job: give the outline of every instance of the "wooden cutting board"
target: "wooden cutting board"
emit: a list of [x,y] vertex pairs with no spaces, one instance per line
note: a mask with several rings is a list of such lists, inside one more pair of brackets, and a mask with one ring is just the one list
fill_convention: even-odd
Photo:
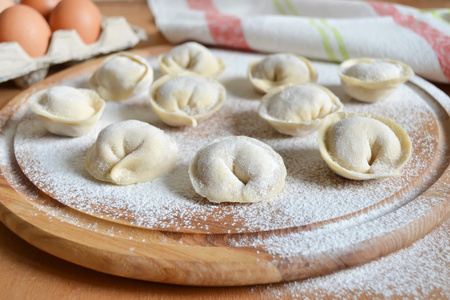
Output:
[[[336,214],[330,213],[320,203],[320,197],[292,203],[299,204],[313,200],[318,203],[316,209],[309,207],[310,214],[298,219],[288,211],[281,213],[273,203],[257,208],[265,213],[250,223],[245,214],[238,220],[226,212],[249,211],[247,216],[254,216],[257,212],[248,207],[218,205],[194,217],[197,226],[183,228],[184,214],[174,215],[175,222],[135,222],[142,219],[138,211],[122,210],[119,218],[106,207],[84,209],[74,201],[69,201],[28,173],[24,175],[22,171],[32,167],[32,160],[27,160],[19,148],[14,146],[15,135],[22,122],[28,96],[38,90],[68,81],[75,82],[93,70],[102,61],[98,59],[75,66],[53,76],[18,95],[1,112],[1,137],[0,220],[20,237],[39,248],[58,257],[95,270],[120,276],[164,283],[205,286],[232,286],[271,283],[300,279],[324,274],[365,263],[407,246],[429,232],[449,216],[450,150],[450,98],[432,85],[418,77],[412,79],[404,88],[405,95],[414,96],[417,107],[409,119],[403,116],[398,120],[405,122],[413,143],[413,157],[400,178],[386,181],[359,182],[347,181],[330,172],[319,173],[327,177],[327,186],[320,186],[318,178],[298,172],[287,164],[290,185],[304,184],[312,194],[335,187],[336,197],[340,202],[335,204]],[[251,96],[244,105],[255,106],[256,96],[250,90],[244,76],[222,79],[231,99]],[[260,129],[244,132],[273,144],[275,148],[293,140],[281,137],[262,125]],[[350,193],[348,198],[341,196],[350,191],[357,191],[375,199],[368,205],[356,206],[350,202],[358,197]],[[159,54],[168,51],[169,47],[152,47],[135,52],[152,60]],[[334,74],[325,74],[323,83],[341,97],[346,98],[333,78]],[[387,102],[379,106],[393,116],[409,113],[400,106]],[[364,106],[348,99],[343,104],[354,110],[377,110],[377,106]],[[226,119],[230,109],[226,109],[206,123],[210,127]],[[252,54],[218,52],[234,60],[251,58]],[[307,148],[302,154],[305,162],[316,157],[315,148]],[[245,120],[256,121],[250,113],[240,114],[239,126],[245,129]],[[295,152],[281,151],[285,161],[296,160]],[[317,62],[317,66],[323,71],[336,67]],[[217,133],[196,129],[197,136]],[[281,202],[292,195],[285,194],[272,203]],[[166,128],[170,134],[180,134],[180,130]],[[208,206],[207,202],[198,199],[197,205]],[[327,214],[312,215],[316,210]],[[85,204],[93,199],[80,199]],[[280,219],[289,215],[292,220]],[[270,219],[269,226],[263,219]],[[194,133],[183,128],[183,132]]]

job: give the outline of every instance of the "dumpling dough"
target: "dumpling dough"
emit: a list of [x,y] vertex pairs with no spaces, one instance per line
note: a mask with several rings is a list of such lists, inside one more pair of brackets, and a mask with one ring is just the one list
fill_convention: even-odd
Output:
[[207,199],[212,202],[240,202],[244,203],[257,202],[267,200],[273,197],[283,188],[286,175],[286,169],[282,157],[267,145],[253,138],[242,136],[232,136],[217,139],[199,150],[190,165],[189,173],[191,181],[196,192]]
[[222,60],[214,55],[207,47],[195,42],[187,42],[174,48],[167,53],[159,56],[158,60],[161,71],[165,74],[171,74],[175,75],[180,73],[189,72],[204,76],[213,77],[217,76],[224,70],[225,66]]
[[382,81],[397,78],[401,75],[401,67],[394,63],[390,63],[382,61],[375,61],[371,63],[366,62],[362,61],[351,66],[347,69],[345,69],[343,73],[348,76],[356,78],[362,81]]
[[110,56],[99,66],[90,79],[90,86],[97,91],[101,97],[107,100],[117,101],[126,99],[132,96],[132,95],[148,89],[153,80],[153,70],[145,59],[137,55],[125,52],[121,52]]
[[85,167],[92,176],[101,181],[110,182],[119,185],[127,185],[142,182],[149,181],[159,177],[163,177],[171,172],[176,162],[178,151],[175,141],[161,130],[147,123],[135,120],[129,120],[113,124],[105,128],[100,132],[96,141],[87,152],[85,159]]
[[285,87],[281,87],[270,92],[263,97],[258,110],[259,115],[268,122],[274,128],[281,133],[294,136],[302,136],[318,129],[324,117],[334,112],[341,111],[343,106],[339,99],[332,92],[325,88],[315,84],[312,83],[304,85],[297,85]]
[[154,82],[150,90],[150,104],[156,114],[167,124],[174,126],[197,126],[197,122],[210,116],[222,107],[225,101],[226,95],[225,88],[218,82],[211,78],[205,78],[190,74],[192,75],[166,75]]
[[249,64],[247,75],[253,86],[261,93],[265,93],[274,88],[282,86],[291,85],[303,84],[311,82],[316,82],[318,75],[310,61],[303,57],[292,54],[283,53],[271,54],[259,61],[255,62]]
[[319,148],[323,158],[333,171],[346,178],[363,180],[362,179],[382,178],[397,175],[402,167],[408,160],[411,154],[411,143],[409,137],[403,128],[393,121],[385,117],[368,114],[360,114],[344,113],[340,112],[329,116],[325,120],[319,130]]
[[383,59],[362,58],[360,59],[351,59],[343,62],[338,69],[338,74],[341,80],[342,87],[347,94],[360,101],[367,102],[374,102],[386,98],[396,91],[399,86],[415,74],[413,70],[408,66],[398,61]]
[[37,92],[29,98],[28,103],[32,109],[39,117],[48,131],[58,135],[69,136],[73,137],[82,135],[88,132],[96,123],[102,114],[104,107],[104,100],[100,98],[96,92],[88,89],[80,89],[68,86],[55,86],[48,89]]

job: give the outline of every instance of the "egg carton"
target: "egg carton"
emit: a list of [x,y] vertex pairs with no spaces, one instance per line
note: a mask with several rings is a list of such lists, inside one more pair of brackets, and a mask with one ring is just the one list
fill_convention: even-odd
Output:
[[102,23],[102,31],[98,40],[94,43],[86,45],[75,30],[58,30],[53,33],[47,52],[44,56],[36,58],[30,57],[17,42],[8,42],[0,43],[0,83],[13,79],[16,85],[22,88],[26,88],[40,81],[46,77],[48,70],[51,65],[59,64],[72,61],[81,61],[98,55],[110,53],[133,47],[142,40],[147,40],[146,32],[141,28],[129,24],[124,17],[104,17]]

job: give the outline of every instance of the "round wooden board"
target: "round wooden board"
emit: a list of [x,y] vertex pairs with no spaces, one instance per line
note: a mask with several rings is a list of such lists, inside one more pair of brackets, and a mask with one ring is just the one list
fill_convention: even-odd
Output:
[[[84,74],[87,70],[91,70],[100,63],[100,59],[75,66],[51,77],[25,91],[13,99],[1,112],[1,128],[0,145],[7,150],[1,166],[0,189],[0,220],[20,237],[39,248],[58,257],[95,270],[120,276],[158,282],[187,285],[210,286],[232,286],[271,283],[300,279],[329,273],[341,269],[365,263],[407,246],[425,235],[449,216],[450,152],[449,146],[450,137],[449,98],[429,83],[416,77],[409,84],[412,88],[425,95],[434,121],[428,122],[421,128],[423,134],[438,137],[429,160],[410,184],[383,201],[389,204],[382,214],[375,215],[367,214],[372,208],[364,209],[355,214],[336,220],[328,220],[309,225],[265,231],[250,231],[242,233],[224,233],[219,226],[216,232],[186,232],[174,230],[159,230],[131,225],[119,220],[103,219],[66,206],[48,196],[31,183],[22,172],[14,157],[13,140],[17,125],[16,118],[25,106],[25,99],[35,91]],[[139,55],[152,56],[167,51],[169,47],[155,47],[136,51]],[[418,150],[426,145],[416,145]]]

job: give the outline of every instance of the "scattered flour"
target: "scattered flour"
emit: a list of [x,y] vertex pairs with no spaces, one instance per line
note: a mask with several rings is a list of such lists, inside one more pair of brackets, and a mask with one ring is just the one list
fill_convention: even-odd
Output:
[[[352,213],[367,209],[373,217],[402,204],[398,199],[389,197],[405,188],[426,171],[438,143],[437,136],[422,134],[423,122],[434,123],[433,113],[423,99],[426,95],[418,95],[413,87],[405,86],[388,100],[368,105],[357,102],[344,95],[340,87],[335,64],[314,63],[320,75],[319,83],[331,89],[345,103],[344,111],[366,111],[391,117],[406,129],[416,150],[400,176],[394,178],[372,181],[353,181],[344,179],[334,174],[321,159],[317,144],[317,134],[297,138],[279,134],[266,122],[258,117],[256,112],[261,95],[256,93],[245,76],[248,63],[260,57],[256,54],[245,54],[220,50],[215,52],[225,61],[227,68],[218,79],[227,89],[227,101],[220,111],[194,128],[175,128],[164,125],[152,112],[148,104],[147,94],[123,102],[108,102],[102,118],[90,134],[76,138],[59,137],[47,133],[36,117],[29,112],[18,127],[14,141],[15,155],[25,175],[39,188],[61,202],[89,214],[100,215],[143,227],[170,230],[223,233],[265,231],[310,225],[340,217],[351,218]],[[213,204],[196,194],[190,182],[187,170],[191,159],[200,148],[217,137],[230,135],[244,135],[256,138],[268,144],[283,157],[288,173],[284,189],[272,200],[254,204],[241,204],[219,205]],[[86,151],[94,142],[99,131],[107,125],[130,118],[148,122],[161,128],[175,140],[179,148],[179,155],[176,168],[170,176],[131,186],[117,186],[96,181],[85,171],[84,160]],[[81,87],[86,87],[89,73],[63,84]],[[155,58],[150,58],[149,62],[155,70],[155,77],[160,76]],[[413,199],[418,191],[408,189],[406,199]],[[230,219],[234,221],[225,228],[222,224]],[[204,226],[205,221],[215,228]],[[425,135],[426,143],[420,141]]]
[[450,270],[448,266],[450,259],[450,247],[448,242],[450,238],[450,219],[439,228],[422,239],[417,241],[409,247],[375,261],[356,267],[343,270],[324,276],[282,284],[274,284],[263,286],[253,287],[251,292],[261,294],[270,299],[354,299],[365,298],[370,299],[402,298],[415,299],[448,299],[450,295]]
[[[179,231],[209,232],[211,225],[227,220],[224,233],[269,230],[300,226],[306,228],[281,233],[229,235],[226,242],[232,247],[253,247],[280,258],[279,263],[289,263],[292,257],[315,257],[330,249],[345,249],[355,244],[378,237],[425,215],[448,197],[448,186],[431,187],[432,196],[418,201],[412,201],[442,175],[429,165],[437,151],[449,152],[445,147],[438,148],[437,136],[425,132],[436,128],[434,103],[429,95],[413,84],[407,84],[388,100],[368,105],[352,101],[340,89],[333,65],[315,62],[321,78],[318,82],[333,90],[344,103],[344,111],[358,111],[382,114],[393,119],[404,127],[410,136],[414,149],[413,156],[400,176],[384,180],[361,182],[346,180],[334,175],[321,160],[316,144],[316,135],[300,138],[287,137],[277,133],[255,115],[260,95],[255,93],[245,78],[245,64],[259,55],[216,51],[226,62],[228,69],[219,79],[226,86],[228,93],[227,103],[218,113],[195,128],[177,129],[164,126],[149,110],[145,98],[139,97],[122,102],[108,103],[104,116],[94,131],[85,137],[75,138],[62,138],[48,134],[28,111],[19,109],[11,120],[0,119],[0,166],[2,173],[17,191],[26,192],[29,199],[37,199],[37,190],[21,185],[23,174],[18,170],[15,161],[16,156],[27,176],[41,189],[57,197],[58,201],[84,212],[116,219],[139,226]],[[450,298],[448,283],[450,272],[442,263],[448,265],[450,258],[449,240],[450,222],[446,221],[440,230],[434,232],[407,248],[373,262],[324,276],[290,283],[252,287],[253,292],[260,293],[269,298],[311,299],[330,298],[346,298],[349,290],[356,296],[386,298],[400,296],[419,298],[427,297]],[[187,164],[201,146],[217,137],[227,135],[248,135],[267,143],[282,155],[288,168],[288,177],[284,193],[272,201],[249,205],[217,205],[209,203],[194,193],[188,179]],[[111,123],[130,118],[146,121],[161,127],[178,142],[181,155],[175,172],[166,178],[128,187],[119,187],[94,181],[85,170],[83,162],[85,152],[101,129]],[[121,233],[116,227],[100,226],[95,222],[87,226],[89,230],[114,236]],[[351,215],[338,223],[326,222],[315,229],[314,224],[368,208],[370,213]],[[45,207],[51,221],[65,216],[66,210],[55,207]],[[86,87],[87,75],[65,83],[73,86]],[[78,226],[86,226],[72,216],[67,215],[65,221]],[[404,188],[411,182],[419,183],[417,189]],[[397,190],[402,192],[402,198],[390,198]],[[444,107],[449,108],[448,96],[440,95],[445,99]],[[151,57],[150,61],[155,69],[157,63]],[[449,164],[447,156],[445,161],[432,162]],[[184,244],[182,235],[177,242]]]

